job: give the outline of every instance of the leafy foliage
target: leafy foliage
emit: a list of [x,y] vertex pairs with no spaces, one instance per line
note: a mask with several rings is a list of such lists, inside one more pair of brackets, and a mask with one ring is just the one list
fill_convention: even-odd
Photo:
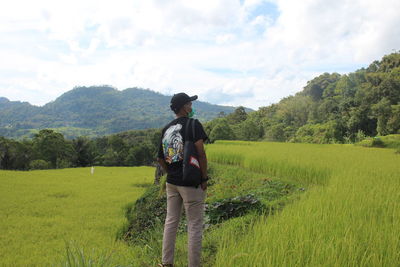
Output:
[[33,142],[33,147],[35,152],[39,158],[51,163],[51,165],[53,168],[63,167],[69,167],[69,158],[71,158],[70,154],[72,154],[73,148],[71,144],[64,139],[63,135],[52,130],[45,129],[34,135]]
[[261,108],[257,111],[246,114],[245,110],[240,107],[225,117],[229,127],[234,132],[227,135],[227,127],[222,117],[208,123],[206,128],[211,137],[210,141],[235,139],[242,140],[262,140],[319,143],[343,143],[359,141],[360,131],[366,136],[384,135],[400,133],[400,51],[383,57],[381,61],[374,61],[367,69],[363,68],[352,73],[341,75],[337,73],[325,73],[309,81],[302,91],[293,96],[286,97],[276,104]]
[[232,129],[229,125],[226,119],[220,119],[217,123],[212,129],[209,135],[209,138],[211,142],[214,142],[216,140],[234,140],[236,137]]
[[51,167],[51,163],[44,160],[39,159],[37,160],[32,160],[29,165],[29,168],[33,170],[46,169],[50,169]]
[[36,169],[77,167],[84,167],[96,165],[109,166],[133,166],[152,165],[155,159],[159,143],[160,135],[160,130],[154,129],[130,131],[92,139],[85,137],[79,137],[68,141],[62,134],[50,129],[45,129],[38,132],[32,140],[26,139],[22,141],[17,141],[0,137],[0,169],[17,169],[21,170]]

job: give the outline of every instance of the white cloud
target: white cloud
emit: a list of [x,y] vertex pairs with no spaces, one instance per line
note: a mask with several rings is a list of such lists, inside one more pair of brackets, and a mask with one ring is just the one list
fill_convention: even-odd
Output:
[[237,37],[233,34],[229,33],[227,34],[223,34],[216,36],[216,43],[220,45],[227,44],[235,40],[236,38]]
[[[396,0],[377,1],[367,0],[346,1],[310,0],[301,1],[289,0],[250,0],[164,1],[160,0],[138,1],[127,0],[109,1],[86,0],[54,1],[47,0],[29,1],[7,1],[0,11],[0,95],[15,100],[29,101],[35,104],[44,104],[77,85],[109,84],[121,89],[137,86],[151,89],[170,94],[181,91],[199,95],[202,100],[220,104],[243,105],[255,108],[273,103],[286,96],[302,89],[306,82],[322,71],[339,71],[365,65],[400,47],[400,18],[397,12],[400,8],[400,2]],[[265,10],[274,5],[275,9]]]

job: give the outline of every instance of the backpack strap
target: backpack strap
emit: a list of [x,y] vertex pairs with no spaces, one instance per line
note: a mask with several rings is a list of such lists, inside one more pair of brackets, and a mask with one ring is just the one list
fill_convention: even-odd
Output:
[[192,134],[193,140],[191,141],[195,142],[195,120],[193,119],[191,119],[192,125]]
[[190,118],[189,118],[185,126],[185,141],[188,140],[189,140],[189,130],[190,124],[191,124],[193,141],[194,143],[195,137],[195,120]]
[[188,118],[188,119],[185,126],[185,142],[189,140],[189,127],[192,120],[193,119]]

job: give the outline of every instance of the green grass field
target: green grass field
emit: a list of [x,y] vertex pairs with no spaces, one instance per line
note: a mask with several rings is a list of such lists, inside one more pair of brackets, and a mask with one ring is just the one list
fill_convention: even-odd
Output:
[[70,246],[75,255],[83,251],[84,258],[101,261],[104,256],[111,254],[108,263],[127,265],[135,261],[135,248],[131,248],[121,241],[115,242],[116,233],[126,220],[124,216],[124,206],[140,197],[146,188],[153,180],[154,169],[149,167],[123,168],[114,168],[96,167],[95,172],[92,176],[89,168],[67,169],[23,172],[17,171],[0,171],[0,266],[62,266],[66,261],[66,243]]
[[[400,266],[400,156],[391,149],[371,148],[349,145],[325,145],[226,141],[206,146],[208,158],[216,181],[208,190],[208,202],[243,194],[266,181],[282,181],[295,185],[293,193],[273,201],[284,202],[282,210],[272,216],[252,214],[226,221],[205,231],[203,246],[203,258],[204,266],[262,267],[267,266]],[[161,256],[162,225],[155,230],[146,246],[129,246],[121,241],[115,241],[116,234],[126,222],[124,215],[124,207],[138,198],[152,182],[154,169],[149,167],[129,168],[110,168],[96,167],[95,174],[91,176],[89,168],[21,172],[11,171],[0,171],[0,217],[0,266],[67,266],[66,242],[73,247],[73,254],[86,262],[71,265],[74,266],[107,266],[154,266]],[[186,234],[180,234],[177,239],[176,256],[176,266],[186,266]],[[91,265],[90,260],[96,261]]]
[[283,179],[290,180],[310,187],[300,200],[289,205],[279,214],[269,217],[263,217],[240,239],[228,232],[224,235],[218,249],[215,266],[252,266],[399,266],[400,260],[400,156],[390,149],[366,148],[347,145],[323,145],[268,143],[222,142],[208,147],[207,152],[211,161],[226,162]]

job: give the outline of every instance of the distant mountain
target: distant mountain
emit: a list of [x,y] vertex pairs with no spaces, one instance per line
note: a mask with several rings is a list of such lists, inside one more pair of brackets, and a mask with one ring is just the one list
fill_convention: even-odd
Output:
[[[175,116],[169,108],[170,97],[150,90],[137,88],[130,88],[120,91],[108,86],[93,86],[91,87],[77,87],[65,93],[52,102],[40,107],[32,105],[28,102],[10,101],[6,98],[0,96],[0,136],[16,138],[29,137],[39,129],[48,128],[56,129],[69,137],[73,137],[82,135],[97,136],[135,129],[160,128]],[[200,101],[195,101],[196,117],[203,121],[207,121],[217,117],[223,113],[227,114],[235,111],[234,107],[215,105]]]

